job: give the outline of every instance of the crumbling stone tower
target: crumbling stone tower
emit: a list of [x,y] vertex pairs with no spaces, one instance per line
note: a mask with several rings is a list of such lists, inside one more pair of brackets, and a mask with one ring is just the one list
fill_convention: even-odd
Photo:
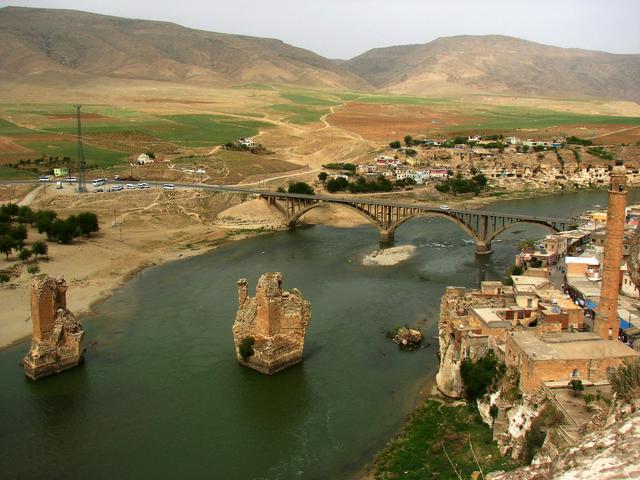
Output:
[[311,305],[296,288],[288,292],[282,290],[282,274],[278,272],[262,274],[258,282],[255,297],[248,297],[247,279],[239,279],[238,284],[238,294],[239,306],[234,324],[232,329],[238,362],[266,374],[273,374],[302,361],[305,335],[311,316]]
[[610,176],[610,188],[608,194],[608,203],[603,266],[600,301],[596,311],[594,326],[594,332],[604,339],[617,338],[619,323],[617,308],[618,304],[618,293],[620,285],[620,265],[622,261],[625,219],[625,211],[627,195],[626,184],[626,170],[621,161],[616,161]]
[[35,380],[63,371],[76,366],[83,360],[84,348],[83,340],[84,332],[82,326],[66,306],[66,293],[68,286],[63,277],[40,275],[32,280],[31,313],[33,328],[31,347],[23,360],[23,365],[26,376]]

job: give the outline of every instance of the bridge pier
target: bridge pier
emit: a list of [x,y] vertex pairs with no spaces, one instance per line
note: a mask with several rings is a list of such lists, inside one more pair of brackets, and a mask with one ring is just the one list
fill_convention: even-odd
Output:
[[395,232],[392,230],[381,229],[380,231],[379,229],[379,242],[381,246],[385,246],[392,245],[394,242],[394,238]]
[[487,255],[491,253],[492,252],[491,247],[491,243],[489,242],[484,241],[480,240],[476,240],[475,243],[475,251],[476,255]]

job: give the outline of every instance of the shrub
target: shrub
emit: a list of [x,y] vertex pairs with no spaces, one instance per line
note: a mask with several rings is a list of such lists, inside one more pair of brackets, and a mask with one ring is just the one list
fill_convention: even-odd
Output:
[[240,343],[238,347],[239,353],[243,360],[245,360],[254,354],[253,346],[255,343],[255,339],[252,337],[245,337]]
[[640,359],[634,359],[636,360],[624,362],[624,364],[613,370],[608,374],[608,378],[612,386],[612,390],[616,394],[618,398],[628,401],[640,397]]
[[27,272],[30,274],[36,274],[40,272],[40,270],[39,266],[34,264],[35,265],[29,265],[27,268]]
[[573,379],[568,383],[568,387],[573,391],[573,395],[577,397],[578,396],[580,392],[584,391],[584,386],[582,381],[578,379]]
[[305,182],[299,181],[301,182],[293,182],[289,184],[288,189],[288,193],[300,194],[313,195],[315,190],[310,185]]
[[475,362],[467,358],[462,361],[460,370],[465,392],[465,396],[469,401],[473,401],[485,395],[491,388],[495,387],[496,384],[504,374],[506,370],[505,365],[497,359],[493,351],[489,350],[482,358]]
[[399,141],[393,141],[389,143],[389,147],[393,149],[400,149],[401,147],[401,142]]
[[0,283],[5,283],[9,281],[10,280],[10,276],[8,274],[4,273],[0,273]]
[[531,426],[530,430],[526,434],[523,452],[523,460],[529,464],[535,455],[542,446],[546,437],[549,428],[560,424],[563,420],[563,416],[554,406],[547,404],[536,418],[532,420]]
[[499,407],[498,409],[497,405],[494,404],[490,406],[489,412],[492,419],[493,417],[494,421],[498,416],[499,412]]
[[332,170],[344,170],[352,172],[356,172],[356,165],[351,163],[342,163],[338,162],[340,163],[330,163],[323,165],[324,168]]
[[21,261],[26,262],[33,254],[33,253],[30,249],[26,248],[21,248],[18,254],[18,257]]
[[572,144],[588,146],[592,145],[592,141],[590,140],[584,139],[574,136],[570,136],[567,140],[567,144]]
[[339,178],[334,178],[330,179],[327,183],[327,190],[332,193],[339,191],[343,191],[347,189],[349,185],[349,181],[342,177],[337,177]]

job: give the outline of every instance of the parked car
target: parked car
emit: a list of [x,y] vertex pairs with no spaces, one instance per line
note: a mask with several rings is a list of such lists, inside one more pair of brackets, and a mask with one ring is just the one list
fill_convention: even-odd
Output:
[[65,178],[65,181],[69,183],[73,183],[77,181],[77,177],[73,176],[69,176]]
[[50,181],[50,177],[48,176],[43,176],[39,177],[38,181],[41,182],[48,182]]
[[125,188],[121,185],[113,185],[115,186],[111,187],[111,191],[114,192],[120,191],[124,189]]
[[114,180],[117,181],[120,179],[119,175],[115,174],[117,175],[114,175]]
[[145,182],[138,183],[138,188],[142,189],[146,189],[150,188],[150,186],[149,184]]
[[95,188],[94,193],[99,193],[104,192],[104,189],[100,188],[96,189]]
[[138,187],[134,184],[126,184],[126,188],[129,189],[137,189]]
[[448,210],[451,208],[447,205],[445,204],[441,204],[439,208],[442,210]]
[[163,184],[163,189],[166,190],[175,190],[175,185],[173,184]]

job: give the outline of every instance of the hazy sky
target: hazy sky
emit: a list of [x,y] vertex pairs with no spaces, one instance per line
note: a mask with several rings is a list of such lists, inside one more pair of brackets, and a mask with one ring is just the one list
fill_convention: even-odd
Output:
[[349,58],[375,47],[428,42],[438,37],[465,34],[503,34],[558,46],[602,50],[617,53],[640,53],[640,0],[322,0],[175,0],[170,2],[159,0],[46,0],[1,2],[0,6],[13,5],[37,7],[75,9],[126,17],[170,21],[189,27],[221,32],[273,37],[331,58]]

